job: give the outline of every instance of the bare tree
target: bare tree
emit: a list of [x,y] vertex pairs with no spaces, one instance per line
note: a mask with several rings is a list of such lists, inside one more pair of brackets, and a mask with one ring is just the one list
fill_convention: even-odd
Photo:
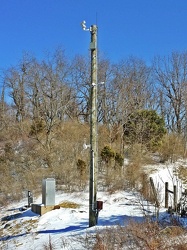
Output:
[[10,97],[12,98],[16,111],[16,121],[22,122],[24,120],[25,116],[25,102],[26,104],[25,97],[25,91],[24,93],[25,83],[24,79],[25,75],[25,69],[24,65],[19,65],[18,69],[12,67],[12,68],[6,71],[5,76],[5,82],[6,86],[10,91]]
[[90,88],[91,84],[90,71],[90,63],[87,58],[86,58],[82,56],[76,56],[73,60],[71,66],[71,71],[70,75],[71,83],[75,91],[76,95],[76,102],[79,108],[77,111],[77,118],[78,118],[82,121],[89,123],[90,103]]
[[[69,110],[72,104],[73,97],[71,88],[70,88],[68,80],[69,74],[69,66],[63,51],[57,50],[53,55],[48,57],[48,59],[41,62],[34,61],[30,68],[30,76],[27,83],[27,95],[29,98],[31,104],[32,118],[32,128],[31,135],[36,137],[43,145],[45,147],[50,151],[53,135],[54,127],[64,120],[68,119],[71,114],[69,114]],[[45,136],[46,137],[40,136],[40,131],[44,132]]]
[[110,62],[109,59],[108,59],[103,58],[99,60],[98,65],[98,122],[102,122],[103,124],[107,124],[108,122],[109,105],[107,105],[107,102],[110,97],[109,87],[112,75],[112,67]]
[[3,84],[1,93],[0,106],[0,130],[2,130],[4,128],[5,124],[5,105],[6,107],[5,98],[5,88]]
[[187,52],[182,53],[174,52],[170,56],[164,57],[155,57],[153,65],[154,73],[157,85],[159,95],[159,99],[160,109],[167,123],[168,129],[174,132],[181,133],[184,129],[186,121],[185,122],[186,112],[186,102],[187,76]]
[[154,106],[154,98],[152,84],[150,80],[150,69],[146,65],[144,61],[133,57],[131,57],[126,60],[120,62],[120,63],[113,65],[112,70],[112,76],[109,87],[108,91],[110,92],[110,96],[107,101],[107,105],[111,108],[108,108],[109,112],[108,111],[109,122],[113,128],[117,128],[115,133],[121,133],[121,137],[123,132],[122,128],[128,119],[128,116],[136,110],[150,108]]

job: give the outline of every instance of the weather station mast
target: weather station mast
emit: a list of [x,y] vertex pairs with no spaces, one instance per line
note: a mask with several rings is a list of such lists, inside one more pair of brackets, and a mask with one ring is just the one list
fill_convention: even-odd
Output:
[[91,105],[90,118],[90,169],[89,190],[89,227],[91,227],[97,225],[98,216],[97,199],[97,185],[98,163],[98,135],[97,114],[97,84],[98,86],[97,79],[97,26],[92,24],[90,28],[86,28],[86,23],[84,20],[81,24],[83,30],[86,31],[90,31],[91,37],[90,47],[91,53],[91,75],[90,96]]

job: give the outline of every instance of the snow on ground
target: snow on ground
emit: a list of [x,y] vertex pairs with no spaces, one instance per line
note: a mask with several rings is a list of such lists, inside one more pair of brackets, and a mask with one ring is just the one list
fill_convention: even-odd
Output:
[[[73,209],[63,208],[57,209],[40,216],[34,213],[29,209],[23,212],[18,211],[20,207],[24,206],[26,201],[24,202],[12,205],[5,209],[5,207],[1,212],[1,219],[8,215],[18,214],[16,218],[11,218],[13,220],[7,221],[3,224],[4,230],[1,239],[1,246],[5,249],[20,249],[18,250],[27,249],[44,249],[44,247],[49,241],[49,234],[53,243],[57,249],[70,249],[68,248],[62,248],[62,241],[71,242],[71,248],[73,243],[77,245],[72,249],[82,249],[76,243],[75,237],[85,234],[95,229],[88,227],[88,193],[84,193],[63,194],[57,193],[56,198],[56,205],[63,201],[69,201],[77,203],[81,205],[79,209]],[[128,221],[133,218],[138,220],[142,220],[143,216],[142,210],[140,206],[140,201],[137,193],[127,192],[123,192],[122,191],[111,195],[103,192],[98,192],[98,200],[102,200],[104,204],[103,210],[99,214],[99,218],[97,228],[114,225],[124,224],[125,221]],[[4,226],[8,224],[10,226]]]
[[[16,250],[14,249],[23,250],[27,249],[32,250],[42,250],[49,244],[50,240],[55,249],[72,249],[77,250],[82,248],[78,240],[80,237],[84,236],[89,232],[93,232],[107,226],[117,225],[121,224],[122,225],[133,219],[140,221],[143,220],[143,215],[153,215],[155,208],[146,202],[143,202],[139,194],[135,192],[120,191],[112,194],[110,194],[103,192],[98,192],[98,200],[103,200],[103,210],[99,212],[98,226],[89,228],[88,226],[89,214],[88,208],[89,202],[89,196],[87,192],[72,193],[70,194],[57,192],[55,199],[57,205],[64,201],[74,202],[80,205],[80,207],[75,209],[69,208],[63,208],[57,209],[40,216],[32,212],[30,208],[24,211],[20,211],[20,209],[27,204],[27,198],[21,202],[12,204],[0,211],[1,224],[0,227],[0,249]],[[152,175],[155,183],[161,183],[162,189],[165,181],[169,181],[171,183],[170,173],[167,167],[163,168],[160,164]],[[41,203],[42,198],[40,197],[33,202],[35,203]],[[166,209],[162,207],[159,212],[165,212]],[[12,216],[7,220],[6,216]]]

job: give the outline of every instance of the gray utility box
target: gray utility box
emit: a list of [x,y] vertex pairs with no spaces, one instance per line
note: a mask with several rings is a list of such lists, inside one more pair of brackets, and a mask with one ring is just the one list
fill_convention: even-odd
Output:
[[55,205],[55,179],[53,178],[47,178],[42,181],[42,205],[43,203],[46,207],[47,206]]

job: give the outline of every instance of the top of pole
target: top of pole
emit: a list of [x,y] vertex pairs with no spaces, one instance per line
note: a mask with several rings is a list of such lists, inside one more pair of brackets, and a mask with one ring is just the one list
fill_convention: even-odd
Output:
[[91,33],[96,33],[97,31],[97,25],[91,25],[90,30]]
[[84,31],[91,31],[89,32],[93,33],[97,32],[97,25],[91,25],[89,29],[88,27],[87,29],[86,22],[84,19],[81,23],[81,26]]

